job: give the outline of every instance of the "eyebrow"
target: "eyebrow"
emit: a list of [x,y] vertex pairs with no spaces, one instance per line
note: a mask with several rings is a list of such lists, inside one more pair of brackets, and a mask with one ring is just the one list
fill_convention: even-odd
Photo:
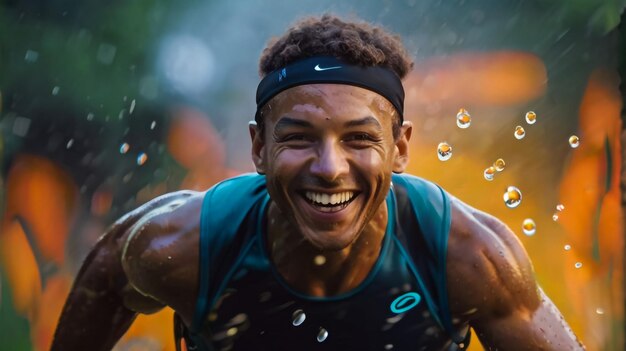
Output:
[[300,127],[311,128],[313,127],[311,123],[305,120],[288,117],[287,116],[282,118],[278,121],[274,127],[274,131],[277,132],[283,129],[291,127]]
[[350,127],[365,126],[369,125],[373,126],[380,131],[381,129],[382,131],[382,127],[380,124],[377,119],[371,116],[367,116],[365,117],[357,120],[353,120],[349,121],[344,124],[345,127]]
[[[292,127],[296,127],[313,128],[313,125],[309,122],[305,120],[285,116],[278,121],[274,127],[274,131],[278,132],[282,129]],[[348,121],[343,126],[347,128],[351,127],[366,126],[372,126],[381,132],[382,127],[376,118],[371,116],[367,116],[360,119]]]

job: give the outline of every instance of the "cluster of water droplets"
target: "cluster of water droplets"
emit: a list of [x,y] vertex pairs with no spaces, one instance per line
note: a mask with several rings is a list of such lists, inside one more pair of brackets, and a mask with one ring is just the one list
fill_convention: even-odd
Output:
[[[148,159],[148,155],[144,152],[139,152],[137,156],[136,161],[137,165],[141,166],[145,164],[146,163]],[[119,150],[120,154],[127,154],[130,149],[130,145],[125,142],[120,145]]]
[[[297,309],[299,310],[294,311],[292,315],[292,325],[297,327],[303,324],[306,319],[306,315],[304,311],[301,309]],[[328,337],[329,333],[328,332],[325,328],[321,327],[319,327],[318,333],[316,337],[316,340],[321,343],[325,341]]]
[[506,164],[504,160],[501,158],[499,158],[490,166],[485,169],[483,173],[485,179],[491,182],[494,178],[496,173],[502,172],[505,168]]
[[558,221],[559,217],[559,213],[563,211],[565,208],[566,207],[562,204],[558,204],[556,207],[556,211],[552,216],[553,221]]

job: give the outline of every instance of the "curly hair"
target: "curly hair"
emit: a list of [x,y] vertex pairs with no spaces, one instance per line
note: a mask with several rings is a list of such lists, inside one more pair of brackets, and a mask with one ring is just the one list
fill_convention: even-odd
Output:
[[[397,74],[400,79],[404,78],[413,66],[413,61],[397,35],[392,34],[384,29],[365,22],[347,22],[333,15],[326,14],[321,17],[307,17],[297,22],[280,37],[271,39],[261,55],[259,63],[259,73],[262,78],[271,72],[293,62],[313,56],[330,56],[338,58],[355,65],[370,66],[380,66],[388,68]],[[400,117],[396,114],[393,119],[392,130],[395,139],[400,135]],[[265,105],[261,112],[255,116],[256,124],[263,130],[263,116],[268,105]]]
[[343,60],[351,64],[367,66],[382,66],[392,69],[402,80],[413,67],[413,62],[400,40],[399,36],[390,33],[384,29],[365,22],[347,22],[333,15],[326,14],[321,17],[309,17],[302,19],[296,23],[281,37],[271,39],[261,55],[259,63],[259,73],[261,77],[290,63],[313,56],[332,56]]

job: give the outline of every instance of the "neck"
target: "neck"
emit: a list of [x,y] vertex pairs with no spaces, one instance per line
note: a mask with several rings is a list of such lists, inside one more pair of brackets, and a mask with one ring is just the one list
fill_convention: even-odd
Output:
[[367,276],[378,259],[386,229],[388,219],[386,202],[384,200],[377,210],[354,241],[346,247],[340,250],[332,251],[318,248],[305,239],[290,221],[283,215],[275,204],[271,203],[268,212],[268,244],[272,261],[283,278],[295,291],[314,296],[330,296],[340,294],[356,288]]

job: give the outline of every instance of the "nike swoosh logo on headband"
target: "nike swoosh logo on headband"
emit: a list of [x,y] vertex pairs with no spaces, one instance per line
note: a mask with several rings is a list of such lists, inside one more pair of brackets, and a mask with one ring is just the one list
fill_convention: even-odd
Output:
[[319,66],[319,64],[314,67],[315,71],[324,71],[329,70],[342,68],[340,67],[342,66],[325,67],[324,68]]

